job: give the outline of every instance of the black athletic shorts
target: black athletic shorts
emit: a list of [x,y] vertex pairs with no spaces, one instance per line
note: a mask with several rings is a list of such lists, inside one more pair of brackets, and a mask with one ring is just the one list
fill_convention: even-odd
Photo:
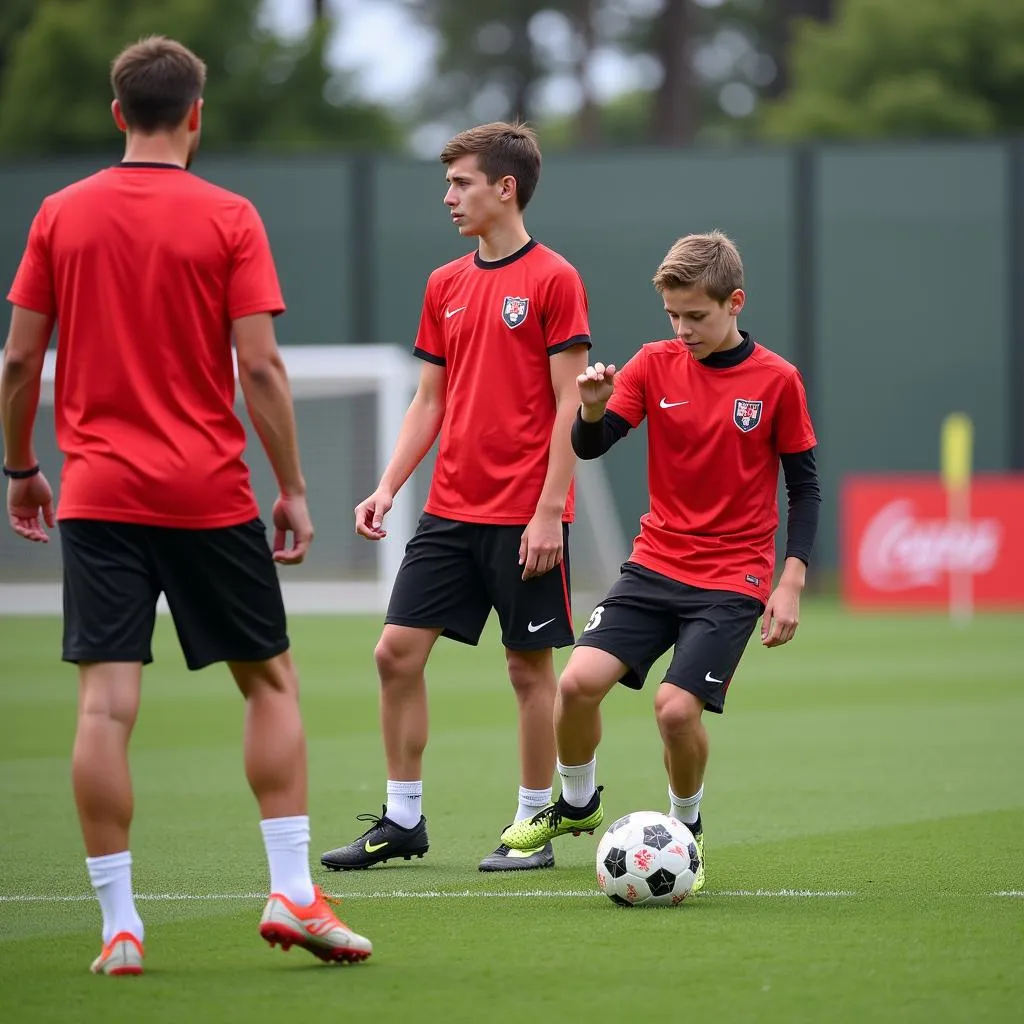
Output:
[[211,529],[180,529],[96,520],[70,519],[59,522],[64,574],[64,625],[63,660],[71,662],[152,662],[151,646],[158,596],[165,594],[187,664],[193,671],[220,661],[264,661],[285,652],[289,646],[282,595],[263,524],[258,518],[240,526]]
[[387,624],[442,630],[442,636],[476,646],[493,607],[498,612],[504,647],[514,650],[535,650],[572,645],[575,639],[571,615],[567,524],[563,524],[563,560],[545,575],[522,581],[523,567],[518,564],[520,544],[525,525],[509,526],[460,522],[423,513],[413,538],[409,542],[393,588],[386,617]]
[[700,589],[674,580],[629,561],[603,601],[596,606],[576,645],[594,647],[613,655],[629,667],[620,682],[633,689],[641,689],[653,664],[673,646],[674,653],[663,679],[703,699],[707,711],[723,712],[726,691],[764,606],[757,598],[730,591]]

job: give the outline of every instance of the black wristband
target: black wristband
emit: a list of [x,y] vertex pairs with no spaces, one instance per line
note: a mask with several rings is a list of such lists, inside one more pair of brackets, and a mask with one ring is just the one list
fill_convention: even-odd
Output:
[[17,470],[9,469],[5,464],[2,468],[2,472],[5,477],[17,480],[30,478],[37,475],[41,472],[41,468],[38,462],[35,466],[24,470]]

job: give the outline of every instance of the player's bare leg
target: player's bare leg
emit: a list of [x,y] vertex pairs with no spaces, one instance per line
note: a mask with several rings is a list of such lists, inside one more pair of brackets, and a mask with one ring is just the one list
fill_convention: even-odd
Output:
[[422,786],[422,760],[428,737],[428,709],[424,667],[441,630],[386,624],[374,652],[380,681],[380,715],[388,774],[386,803],[381,817],[367,814],[358,816],[373,823],[364,833],[346,845],[326,852],[321,857],[321,864],[332,870],[361,870],[394,858],[422,857],[429,849],[425,818],[421,810]]
[[628,668],[617,658],[607,652],[594,647],[577,647],[572,653],[559,681],[555,705],[555,727],[558,760],[563,765],[583,765],[594,759],[601,737],[600,704]]
[[73,788],[87,854],[91,857],[101,857],[128,849],[129,830],[133,814],[133,798],[128,759],[128,746],[139,708],[142,667],[140,663],[88,663],[79,665],[79,692],[78,721],[72,759]]
[[388,779],[411,781],[422,780],[422,759],[428,736],[428,707],[425,674],[426,662],[441,631],[388,624],[384,628],[375,650],[375,659],[380,680],[380,715],[388,775]]
[[627,668],[619,659],[596,647],[576,647],[559,680],[555,701],[554,719],[557,749],[557,768],[563,789],[557,800],[531,819],[513,823],[502,835],[502,842],[514,849],[529,849],[548,842],[560,835],[593,831],[604,820],[599,791],[595,782],[596,752],[601,736],[600,704]]
[[142,663],[80,663],[79,667],[79,699],[77,728],[72,757],[73,789],[87,855],[87,868],[103,914],[103,949],[90,968],[96,974],[125,975],[142,973],[144,928],[135,906],[132,888],[129,834],[133,813],[133,797],[128,758],[128,745],[138,712],[141,686]]
[[557,686],[552,649],[538,651],[505,650],[508,675],[517,699],[519,719],[519,745],[521,765],[521,783],[524,788],[539,790],[550,788],[556,761],[555,741],[552,726]]
[[705,886],[704,843],[703,829],[699,809],[709,751],[709,738],[702,720],[704,702],[697,696],[670,683],[663,683],[659,688],[655,700],[655,713],[664,745],[664,757],[673,812],[686,823],[695,836],[701,861],[693,891],[697,892]]
[[[528,651],[506,649],[505,654],[509,678],[516,696],[519,716],[519,741],[521,776],[515,822],[531,818],[550,804],[552,789],[551,785],[556,759],[552,719],[557,684],[552,649]],[[554,855],[549,842],[525,849],[512,849],[503,841],[479,863],[479,869],[486,872],[536,870],[554,866]]]
[[670,784],[675,794],[686,795],[696,793],[702,785],[709,753],[709,738],[701,717],[705,703],[693,694],[674,685],[666,683],[660,686],[655,699],[655,713],[665,750],[665,762]]
[[286,652],[265,662],[231,662],[229,666],[236,683],[246,701],[244,740],[244,755],[246,776],[259,805],[262,819],[270,819],[307,815],[307,760],[305,735],[299,705],[298,676],[290,654]]
[[299,679],[291,655],[287,652],[263,662],[231,662],[228,666],[246,702],[244,748],[246,777],[261,809],[261,825],[270,871],[270,895],[261,920],[260,933],[264,940],[287,950],[294,945],[305,949],[323,961],[362,961],[372,953],[372,944],[337,918],[327,898],[313,885],[309,864],[310,827],[307,811],[307,755],[305,734],[299,704]]

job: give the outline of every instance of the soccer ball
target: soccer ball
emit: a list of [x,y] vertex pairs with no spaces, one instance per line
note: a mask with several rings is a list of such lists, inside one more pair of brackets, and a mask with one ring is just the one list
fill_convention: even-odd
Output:
[[628,814],[614,822],[601,837],[596,854],[596,870],[598,886],[614,903],[625,906],[676,906],[683,902],[691,891],[700,862],[695,840],[688,827],[675,818],[654,811],[641,811]]

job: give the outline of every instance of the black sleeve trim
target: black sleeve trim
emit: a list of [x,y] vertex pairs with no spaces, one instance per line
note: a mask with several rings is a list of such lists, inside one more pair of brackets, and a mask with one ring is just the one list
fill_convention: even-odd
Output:
[[606,411],[601,421],[590,423],[583,420],[579,409],[572,428],[571,438],[573,449],[578,457],[585,460],[597,458],[610,449],[613,445],[627,434],[632,427],[624,418],[613,412]]
[[819,525],[821,497],[821,489],[816,467],[815,448],[801,452],[780,454],[785,479],[788,501],[786,557],[797,557],[807,565],[810,561]]
[[559,353],[577,345],[585,345],[588,350],[593,346],[589,335],[581,334],[572,337],[555,345],[548,347],[547,351],[549,356]]
[[426,361],[439,366],[446,366],[446,359],[428,352],[422,348],[416,347],[413,353],[415,356]]

